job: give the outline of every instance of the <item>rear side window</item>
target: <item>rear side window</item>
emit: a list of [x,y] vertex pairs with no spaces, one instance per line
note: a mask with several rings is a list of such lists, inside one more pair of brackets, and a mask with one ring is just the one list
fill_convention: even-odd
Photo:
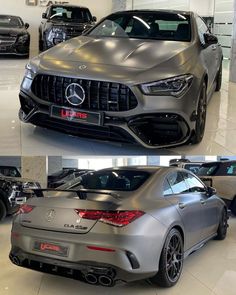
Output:
[[185,193],[189,192],[189,189],[185,181],[181,172],[175,172],[171,174],[167,177],[167,179],[174,194],[178,194]]
[[173,192],[169,183],[167,179],[165,179],[163,187],[163,195],[165,196],[173,194]]
[[150,174],[144,171],[118,170],[107,170],[101,171],[94,172],[81,176],[81,180],[77,186],[78,188],[89,189],[107,190],[128,191],[133,191],[139,188],[149,178]]

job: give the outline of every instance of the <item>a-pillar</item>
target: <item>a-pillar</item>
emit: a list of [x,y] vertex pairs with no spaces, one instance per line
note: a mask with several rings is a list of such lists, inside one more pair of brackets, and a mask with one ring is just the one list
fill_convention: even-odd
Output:
[[33,156],[35,157],[22,156],[21,159],[21,173],[23,178],[30,179],[39,182],[42,188],[46,188],[47,186],[47,172],[48,164],[47,157],[45,156]]

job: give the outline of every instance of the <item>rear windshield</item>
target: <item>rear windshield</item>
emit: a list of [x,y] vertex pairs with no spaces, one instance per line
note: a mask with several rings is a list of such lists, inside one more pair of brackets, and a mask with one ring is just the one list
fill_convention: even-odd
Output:
[[189,15],[185,15],[173,13],[155,12],[134,12],[132,13],[123,13],[113,14],[104,19],[101,23],[96,26],[88,35],[92,36],[103,37],[126,38],[149,39],[163,40],[182,41],[191,41],[191,32],[190,17]]
[[147,180],[150,175],[149,173],[144,171],[114,170],[107,170],[105,171],[99,171],[86,174],[80,177],[80,181],[78,181],[77,185],[72,188],[75,189],[90,189],[103,190],[126,191],[132,191],[137,189]]
[[22,20],[21,19],[21,18],[13,16],[8,16],[0,15],[0,27],[13,27],[11,28],[18,27],[23,27],[23,25],[24,25]]
[[85,8],[69,7],[65,7],[59,6],[55,7],[56,6],[52,7],[50,11],[49,18],[53,20],[71,21],[82,22],[88,22],[92,21],[92,16],[89,10]]

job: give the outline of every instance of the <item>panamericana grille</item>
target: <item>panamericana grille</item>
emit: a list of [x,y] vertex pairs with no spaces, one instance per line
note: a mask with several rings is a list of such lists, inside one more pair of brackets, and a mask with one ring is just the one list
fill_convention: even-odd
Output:
[[37,75],[34,80],[32,86],[32,91],[34,95],[43,100],[50,102],[54,104],[63,106],[72,107],[66,99],[65,95],[66,89],[71,83],[78,83],[84,88],[86,97],[84,103],[77,107],[86,110],[113,111],[118,112],[123,111],[127,111],[135,108],[138,104],[137,100],[130,88],[125,85],[117,83],[100,81],[87,80],[83,79],[69,78],[62,77],[49,75]]
[[16,37],[12,37],[8,35],[0,35],[0,45],[7,46],[13,45],[16,41]]

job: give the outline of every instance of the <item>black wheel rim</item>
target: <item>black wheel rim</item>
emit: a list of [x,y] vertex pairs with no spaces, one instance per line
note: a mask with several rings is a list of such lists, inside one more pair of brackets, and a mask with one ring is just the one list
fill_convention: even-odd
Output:
[[203,88],[200,95],[198,109],[198,119],[197,117],[199,128],[199,132],[201,137],[203,136],[205,128],[206,118],[206,105],[207,107],[206,96],[205,87],[203,87]]
[[169,241],[166,254],[166,269],[167,275],[170,281],[175,282],[177,281],[181,273],[183,264],[183,247],[181,238],[177,235],[173,235]]

